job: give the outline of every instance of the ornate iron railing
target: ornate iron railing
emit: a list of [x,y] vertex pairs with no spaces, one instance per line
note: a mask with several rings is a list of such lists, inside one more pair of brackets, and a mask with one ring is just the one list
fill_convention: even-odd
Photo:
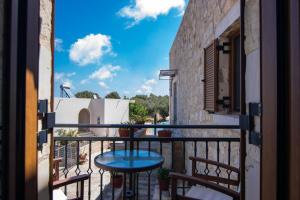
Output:
[[[113,187],[107,180],[109,176],[107,171],[101,169],[97,169],[94,164],[93,155],[100,154],[108,150],[113,151],[117,149],[136,150],[144,149],[158,152],[166,158],[166,162],[164,165],[172,170],[184,173],[188,173],[191,167],[188,158],[190,156],[200,157],[225,163],[236,167],[240,167],[240,137],[234,137],[231,135],[219,137],[198,137],[196,132],[191,136],[183,137],[186,132],[184,130],[181,137],[176,136],[169,138],[161,138],[154,135],[146,137],[134,137],[134,129],[138,128],[171,129],[175,131],[186,129],[193,129],[197,130],[202,129],[240,129],[239,125],[119,125],[69,124],[56,124],[55,128],[130,128],[131,132],[130,137],[126,138],[116,137],[54,137],[54,142],[55,150],[64,149],[63,153],[54,153],[56,157],[62,157],[63,161],[61,165],[61,174],[65,177],[71,176],[70,172],[72,171],[74,176],[86,173],[91,175],[86,188],[86,199],[115,199],[118,193],[122,193],[125,200],[126,192],[126,184],[135,192],[135,199],[152,199],[155,192],[157,193],[155,177],[151,176],[155,173],[151,171],[143,173],[138,173],[134,176],[131,174],[124,174],[124,180],[123,189],[121,192]],[[199,172],[201,171],[206,174],[214,173],[218,176],[235,176],[229,171],[222,171],[218,168],[213,169],[207,166],[197,166]],[[70,158],[70,145],[74,148],[76,153],[74,166],[69,166]],[[87,159],[85,164],[81,166],[80,156],[80,152],[83,147],[87,152]],[[188,184],[183,182],[180,188],[183,194],[184,194]],[[72,195],[79,196],[78,185],[73,190]],[[158,191],[158,198],[161,199],[162,191]],[[65,187],[65,193],[68,194],[69,189]],[[132,184],[136,187],[131,188]],[[84,141],[85,145],[81,146]]]

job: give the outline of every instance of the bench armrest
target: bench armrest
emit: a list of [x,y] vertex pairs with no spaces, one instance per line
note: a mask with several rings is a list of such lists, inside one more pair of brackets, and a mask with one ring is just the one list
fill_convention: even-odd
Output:
[[[217,191],[225,194],[229,196],[233,197],[233,199],[237,199],[241,196],[240,195],[239,193],[235,191],[217,184],[212,182],[207,181],[203,179],[190,176],[178,173],[170,173],[170,176],[172,180],[172,191],[172,195],[174,195],[178,192],[173,190],[176,190],[177,180],[182,180],[187,181],[193,184],[196,184],[204,186]],[[174,196],[173,197],[174,199]]]
[[90,175],[86,174],[81,175],[75,176],[60,180],[56,181],[53,182],[53,189],[56,189],[60,187],[74,183],[81,182],[90,178]]
[[239,174],[240,172],[241,171],[237,168],[226,164],[211,160],[201,158],[197,157],[192,157],[192,156],[188,158],[191,160],[193,161],[191,162],[199,162],[206,163],[212,165],[218,166],[222,168],[227,169],[234,172]]

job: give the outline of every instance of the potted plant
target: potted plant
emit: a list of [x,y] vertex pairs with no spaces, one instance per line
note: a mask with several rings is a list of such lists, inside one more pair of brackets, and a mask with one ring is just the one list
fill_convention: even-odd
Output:
[[[119,136],[122,137],[130,137],[130,128],[119,128]],[[121,123],[124,124],[130,125],[132,123],[128,122],[125,122],[127,123]]]
[[158,131],[158,137],[171,137],[172,133],[172,131],[170,130],[164,129],[166,130],[162,130]]
[[113,187],[116,188],[121,188],[123,183],[123,175],[119,174],[112,175],[111,173],[111,182]]
[[87,153],[80,153],[79,156],[79,164],[81,165],[85,163],[87,159],[86,156],[87,158]]
[[169,186],[170,180],[169,174],[170,170],[166,168],[163,168],[159,169],[157,174],[159,185],[160,190],[162,191],[169,190]]
[[83,150],[82,149],[78,156],[78,162],[80,165],[84,164],[87,160],[87,153],[85,153],[85,146]]

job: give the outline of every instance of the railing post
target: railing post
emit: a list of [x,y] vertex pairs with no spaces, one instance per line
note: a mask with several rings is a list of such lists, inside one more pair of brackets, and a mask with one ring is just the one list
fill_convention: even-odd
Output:
[[134,138],[134,130],[131,126],[130,131],[130,151],[133,151],[134,149],[134,140],[133,142]]
[[[130,152],[131,154],[134,149],[134,128],[131,127],[130,130]],[[132,191],[133,187],[133,174],[131,173],[129,173],[129,183],[130,191]]]
[[[157,122],[157,115],[155,113],[154,118],[154,123],[156,126]],[[155,137],[157,134],[157,130],[158,129],[154,128],[154,133]]]
[[245,198],[245,172],[246,152],[246,131],[242,130],[241,129],[240,144],[240,167],[241,173],[240,171],[241,187],[241,200],[244,200]]
[[[240,35],[241,39],[240,50],[240,67],[241,65],[240,74],[240,80],[241,78],[240,87],[240,94],[241,92],[240,99],[240,104],[241,102],[240,111],[241,115],[245,115],[246,113],[246,88],[245,83],[246,83],[245,79],[246,75],[246,63],[245,42],[245,0],[240,0]],[[241,180],[241,187],[240,191],[241,195],[241,200],[245,200],[245,171],[246,151],[246,132],[245,130],[241,130],[240,143],[240,166],[241,174],[240,172]]]

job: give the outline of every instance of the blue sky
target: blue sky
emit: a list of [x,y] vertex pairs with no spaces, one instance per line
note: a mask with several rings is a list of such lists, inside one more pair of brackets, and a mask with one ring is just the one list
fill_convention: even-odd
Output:
[[146,94],[153,93],[157,95],[165,95],[169,93],[168,81],[158,80],[158,71],[161,69],[167,69],[169,65],[169,52],[182,18],[182,15],[186,4],[185,0],[88,0],[73,1],[69,0],[56,0],[55,27],[55,96],[59,96],[59,85],[63,83],[71,86],[71,91],[74,93],[84,90],[88,90],[99,93],[101,97],[112,91],[118,91],[121,96],[133,96],[137,94]]

